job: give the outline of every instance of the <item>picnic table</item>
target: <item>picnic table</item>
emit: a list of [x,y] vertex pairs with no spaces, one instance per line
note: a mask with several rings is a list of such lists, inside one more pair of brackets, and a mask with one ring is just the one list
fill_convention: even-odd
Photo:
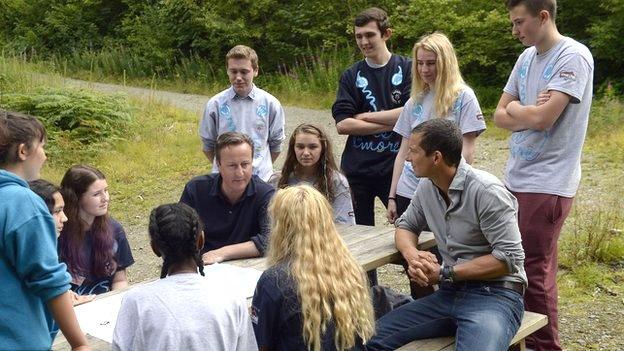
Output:
[[[352,226],[338,226],[338,230],[350,251],[366,271],[374,269],[389,263],[397,263],[401,261],[402,257],[395,247],[394,238],[394,227],[390,226],[372,226],[354,225]],[[254,268],[262,271],[267,268],[267,262],[266,258],[253,258],[229,261],[226,263],[244,267]],[[425,250],[435,246],[435,240],[432,232],[422,232],[419,238],[419,249]],[[93,351],[104,350],[110,350],[111,345],[107,342],[87,334],[87,338]],[[53,344],[52,349],[56,351],[72,349],[60,332]],[[108,293],[96,296],[96,300],[105,299],[121,291],[113,291]],[[126,288],[129,289],[139,284],[135,284]]]

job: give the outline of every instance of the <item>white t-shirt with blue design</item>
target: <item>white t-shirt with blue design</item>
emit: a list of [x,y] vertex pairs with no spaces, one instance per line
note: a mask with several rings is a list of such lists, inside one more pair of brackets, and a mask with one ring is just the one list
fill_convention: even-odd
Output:
[[[463,134],[474,132],[480,133],[486,129],[486,125],[476,96],[473,90],[469,86],[464,86],[454,104],[453,109],[446,118],[456,122]],[[423,96],[421,101],[415,101],[410,98],[405,105],[393,130],[405,139],[409,139],[413,128],[427,120],[437,118],[435,108],[434,93],[430,91]],[[415,193],[419,180],[414,173],[411,163],[406,161],[397,185],[396,193],[401,196],[406,197],[411,199]]]
[[546,90],[554,90],[562,92],[570,96],[570,102],[552,127],[547,131],[527,130],[514,132],[509,140],[510,154],[505,173],[505,185],[511,190],[517,192],[542,193],[569,197],[573,197],[577,191],[581,175],[580,157],[585,137],[592,97],[593,74],[594,66],[592,55],[585,45],[565,36],[553,47],[546,52],[538,55],[535,47],[527,48],[519,57],[504,89],[505,92],[518,98],[522,105],[535,105],[539,92]]

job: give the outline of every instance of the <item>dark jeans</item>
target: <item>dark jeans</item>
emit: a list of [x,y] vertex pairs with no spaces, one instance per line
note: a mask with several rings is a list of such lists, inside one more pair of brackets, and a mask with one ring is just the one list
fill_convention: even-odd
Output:
[[365,345],[368,351],[394,350],[414,340],[456,335],[456,350],[481,351],[494,351],[507,350],[509,344],[519,328],[524,313],[523,298],[519,293],[509,289],[489,286],[483,283],[474,282],[458,287],[442,287],[433,294],[406,304],[390,312],[377,321],[376,335]]
[[[391,181],[391,174],[383,177],[359,177],[347,176],[348,181],[351,188],[354,210],[356,224],[374,226],[375,222],[374,200],[377,196],[387,209],[387,204]],[[377,273],[375,269],[367,272],[371,286],[378,285]]]
[[529,283],[524,299],[526,310],[548,315],[548,324],[527,338],[527,346],[537,351],[554,350],[562,350],[558,334],[558,303],[557,276],[558,264],[557,259],[558,247],[557,243],[562,226],[570,211],[574,199],[555,195],[532,193],[518,193],[512,192],[519,202],[519,224],[525,256],[525,269]]

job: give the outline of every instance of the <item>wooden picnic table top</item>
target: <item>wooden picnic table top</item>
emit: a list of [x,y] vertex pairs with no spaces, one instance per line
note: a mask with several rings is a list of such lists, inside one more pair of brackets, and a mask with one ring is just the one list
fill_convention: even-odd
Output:
[[[394,236],[395,228],[391,226],[374,226],[355,225],[351,226],[338,226],[338,230],[346,244],[352,254],[361,265],[365,271],[368,271],[382,266],[389,263],[396,263],[401,261],[402,257],[395,247]],[[267,267],[266,258],[262,257],[229,261],[228,263],[243,267],[255,268],[259,270],[264,271]],[[433,233],[425,231],[419,235],[419,249],[426,250],[436,245]]]
[[[344,226],[340,225],[338,230],[350,251],[366,271],[374,269],[389,263],[396,263],[401,261],[402,257],[395,247],[394,238],[394,227],[390,226],[366,226],[362,225]],[[256,258],[228,261],[224,263],[233,264],[242,267],[254,268],[263,271],[267,268],[266,262],[266,258]],[[436,245],[432,232],[422,232],[419,238],[419,249],[426,250]],[[87,334],[88,341],[93,351],[106,350],[110,350],[111,346],[110,343]],[[52,350],[57,351],[71,350],[70,345],[59,331],[59,334],[53,343]],[[96,299],[99,300],[141,284],[155,280],[153,279],[140,283],[134,284],[124,289],[117,291],[113,291],[103,294],[97,296]]]

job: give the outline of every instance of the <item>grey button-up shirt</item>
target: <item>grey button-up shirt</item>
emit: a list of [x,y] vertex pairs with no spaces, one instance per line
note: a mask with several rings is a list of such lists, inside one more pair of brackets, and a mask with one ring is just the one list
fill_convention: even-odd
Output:
[[396,227],[408,230],[417,235],[427,227],[433,232],[445,265],[456,265],[489,254],[506,263],[510,273],[492,280],[520,281],[526,286],[527,280],[523,265],[525,256],[521,243],[521,238],[517,220],[517,200],[494,175],[473,168],[462,159],[449,188],[450,204],[448,208],[438,189],[430,179],[423,178],[419,184],[415,195],[408,208],[396,223]]

